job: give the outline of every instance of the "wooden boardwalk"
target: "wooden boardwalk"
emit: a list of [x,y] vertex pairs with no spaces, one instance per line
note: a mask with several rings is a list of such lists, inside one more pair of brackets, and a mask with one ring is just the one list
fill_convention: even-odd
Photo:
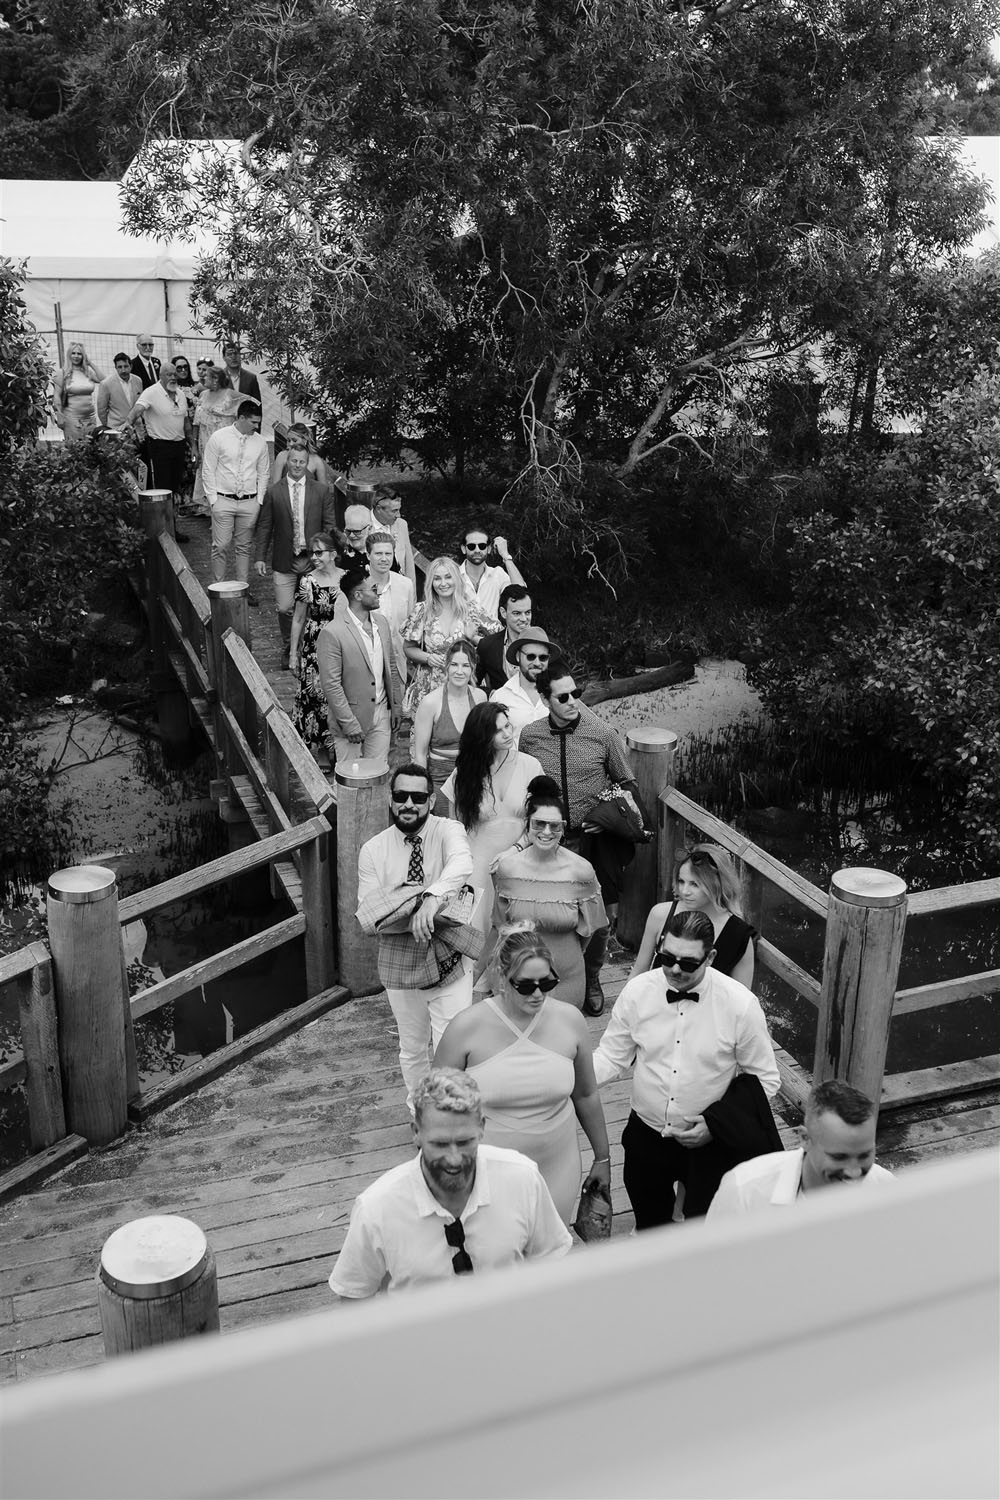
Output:
[[[66,1169],[43,1187],[0,1209],[0,1374],[10,1382],[96,1363],[103,1358],[94,1278],[102,1245],[113,1229],[132,1219],[155,1213],[177,1213],[193,1218],[208,1235],[217,1258],[223,1332],[329,1306],[326,1283],[357,1192],[412,1151],[391,1014],[382,995],[349,1003],[150,1120],[118,1143]],[[880,1132],[880,1161],[899,1168],[924,1157],[995,1146],[999,1137],[995,1097],[981,1095],[887,1116]],[[633,1224],[622,1185],[620,1135],[627,1113],[628,1084],[623,1082],[602,1091],[611,1136],[615,1233],[627,1233]],[[609,1003],[627,977],[625,965],[616,965],[607,988]],[[797,1129],[786,1122],[782,1131],[787,1146],[797,1144]],[[590,1023],[596,1044],[609,1012]]]

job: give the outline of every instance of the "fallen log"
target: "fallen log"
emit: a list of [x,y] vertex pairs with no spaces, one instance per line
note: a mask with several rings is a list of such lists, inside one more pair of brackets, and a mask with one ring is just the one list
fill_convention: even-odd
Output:
[[589,706],[605,701],[642,694],[690,680],[694,677],[695,668],[693,659],[681,660],[628,677],[599,680],[588,684],[582,695],[582,701]]

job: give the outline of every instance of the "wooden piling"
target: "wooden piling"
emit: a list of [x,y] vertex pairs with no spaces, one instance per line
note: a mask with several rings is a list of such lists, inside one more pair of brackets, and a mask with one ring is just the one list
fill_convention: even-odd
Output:
[[[299,870],[302,883],[302,908],[306,921],[304,940],[307,996],[311,998],[332,987],[336,978],[332,901],[332,886],[329,851],[330,835],[322,835],[299,851]],[[357,885],[355,859],[355,895]]]
[[168,569],[159,539],[162,534],[171,532],[169,520],[172,504],[172,492],[160,489],[140,490],[138,497],[140,524],[146,538],[144,557],[145,593],[151,657],[150,685],[156,700],[158,727],[166,753],[184,756],[191,749],[192,729],[187,697],[171,665],[170,650],[171,640],[162,610],[162,600],[166,590]]
[[127,1079],[122,970],[117,888],[113,870],[91,864],[54,872],[48,883],[47,912],[67,1128],[93,1145],[105,1145],[124,1133],[127,1123]]
[[218,1331],[220,1325],[215,1258],[203,1232],[191,1221],[176,1215],[160,1215],[132,1221],[115,1231],[104,1244],[97,1272],[98,1303],[107,1358],[189,1337]]
[[634,728],[626,736],[642,808],[653,821],[654,839],[650,844],[637,844],[633,860],[626,870],[618,917],[617,934],[623,945],[638,949],[650,908],[659,900],[657,844],[659,835],[657,812],[660,794],[672,784],[678,738],[674,732],[660,728]]
[[831,880],[813,1076],[814,1084],[834,1078],[850,1083],[878,1103],[880,1097],[907,911],[905,881],[890,873],[865,867],[838,871]]
[[29,945],[29,950],[36,958],[35,964],[18,985],[19,1013],[22,1045],[26,1067],[26,1087],[31,1151],[41,1151],[63,1139],[67,1133],[58,1042],[58,1026],[50,955],[40,942]]
[[337,764],[335,775],[337,794],[337,945],[341,982],[354,996],[377,993],[382,987],[377,968],[378,940],[361,932],[356,919],[358,884],[358,855],[363,844],[387,827],[389,821],[388,794],[389,769],[384,760],[360,759]]

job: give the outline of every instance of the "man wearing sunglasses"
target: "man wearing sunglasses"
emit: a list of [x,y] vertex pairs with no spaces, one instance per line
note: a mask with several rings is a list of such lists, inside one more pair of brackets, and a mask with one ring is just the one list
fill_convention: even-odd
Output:
[[593,1060],[599,1086],[634,1068],[630,1116],[623,1132],[624,1182],[640,1231],[673,1221],[676,1182],[684,1184],[684,1219],[704,1216],[724,1174],[739,1160],[773,1149],[747,1116],[745,1148],[732,1141],[732,1110],[728,1111],[726,1145],[715,1139],[705,1115],[717,1110],[738,1075],[755,1075],[763,1092],[758,1111],[771,1115],[766,1102],[776,1094],[780,1079],[763,1012],[758,1000],[746,987],[712,969],[714,931],[709,917],[699,911],[677,911],[668,919],[659,946],[657,967],[629,981],[622,989]]
[[[460,822],[431,815],[433,784],[427,768],[412,763],[397,767],[390,781],[390,827],[366,842],[359,853],[358,916],[362,929],[379,935],[379,970],[398,1029],[400,1066],[411,1108],[417,1086],[429,1071],[429,1047],[436,1048],[449,1021],[472,1003],[472,963],[457,952],[443,964],[439,981],[428,988],[418,981],[429,943],[435,934],[435,916],[472,876],[472,857],[467,835]],[[368,915],[376,901],[388,912],[406,896],[416,893],[421,897],[411,917],[387,923],[373,922]]]
[[419,1149],[417,1156],[386,1173],[357,1197],[344,1243],[328,1283],[338,1299],[368,1299],[382,1290],[390,1292],[536,1259],[561,1259],[572,1244],[536,1164],[517,1151],[482,1144],[483,1120],[479,1088],[467,1072],[439,1067],[421,1082],[415,1092],[413,1133]]
[[372,513],[365,505],[353,504],[346,508],[344,519],[344,543],[337,555],[337,565],[346,570],[358,567],[367,567],[367,541],[372,529]]
[[558,651],[558,644],[550,640],[543,628],[530,626],[518,634],[506,649],[507,662],[516,663],[517,671],[504,685],[490,693],[490,701],[504,704],[515,735],[515,747],[517,747],[521,731],[526,725],[548,715],[548,705],[537,689],[537,679],[548,666],[551,653]]
[[[634,845],[612,831],[588,829],[585,816],[604,793],[617,783],[631,792],[648,826],[650,821],[642,805],[625,744],[618,733],[579,701],[582,695],[566,662],[556,659],[540,672],[534,684],[547,709],[545,716],[527,724],[521,732],[518,750],[535,757],[559,786],[569,822],[563,844],[592,863],[613,933],[625,869],[634,856]],[[584,1012],[600,1016],[605,1002],[599,977],[609,938],[608,928],[592,936],[584,955],[587,982]]]
[[501,536],[494,537],[493,548],[506,566],[500,567],[489,565],[487,559],[491,545],[488,532],[484,527],[473,525],[466,529],[461,548],[463,559],[460,569],[468,594],[487,615],[497,618],[501,591],[510,584],[524,585],[524,579],[515,565],[505,538]]

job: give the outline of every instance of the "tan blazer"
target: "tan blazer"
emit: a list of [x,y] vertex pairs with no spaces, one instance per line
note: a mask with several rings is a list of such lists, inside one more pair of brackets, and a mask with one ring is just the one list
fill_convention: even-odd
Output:
[[[329,726],[334,735],[346,736],[359,732],[366,736],[373,726],[376,688],[369,657],[354,625],[346,618],[336,618],[322,627],[317,637],[316,652],[321,684],[328,707]],[[371,619],[380,636],[382,645],[384,685],[390,714],[395,718],[399,711],[402,689],[388,624],[384,616],[373,612]]]

